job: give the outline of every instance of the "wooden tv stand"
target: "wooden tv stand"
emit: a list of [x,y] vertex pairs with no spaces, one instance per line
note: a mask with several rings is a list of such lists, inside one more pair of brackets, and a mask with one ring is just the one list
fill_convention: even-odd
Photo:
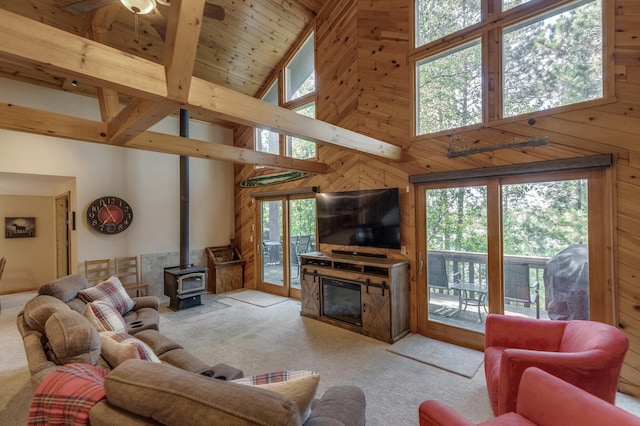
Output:
[[[327,254],[319,252],[300,254],[301,272],[301,315],[313,318],[325,322],[387,342],[392,343],[400,339],[409,333],[409,303],[408,262],[383,258]],[[341,320],[327,312],[323,287],[343,283],[356,293],[359,285],[361,323]],[[329,292],[331,287],[326,287]]]

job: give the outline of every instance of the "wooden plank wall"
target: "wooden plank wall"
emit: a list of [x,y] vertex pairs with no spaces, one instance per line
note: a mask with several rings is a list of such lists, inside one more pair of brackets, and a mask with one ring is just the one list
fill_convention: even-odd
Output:
[[[319,160],[330,165],[332,173],[280,186],[284,188],[317,185],[324,191],[387,187],[407,188],[408,175],[609,153],[614,155],[613,179],[614,233],[614,289],[619,324],[632,343],[622,371],[621,390],[640,397],[640,238],[640,3],[636,0],[603,0],[614,13],[614,52],[615,74],[609,77],[616,96],[610,102],[581,108],[570,107],[551,114],[540,114],[530,117],[499,121],[480,128],[455,132],[456,137],[472,146],[497,145],[536,136],[549,137],[549,146],[500,150],[451,159],[446,156],[452,135],[440,134],[425,138],[410,138],[412,78],[406,56],[409,51],[412,0],[358,1],[333,1],[328,3],[317,17],[317,118],[405,147],[405,160],[399,163],[387,162],[365,155],[326,146],[319,149]],[[254,213],[248,190],[236,190],[236,228],[239,245],[247,262],[246,286],[251,286],[253,250],[249,241]],[[407,256],[390,249],[387,254],[394,258],[408,258],[415,272],[415,212],[413,188],[402,192],[403,243],[408,249]],[[252,168],[237,166],[237,181],[253,172]],[[237,144],[247,144],[247,132],[238,132]],[[416,324],[415,300],[412,300],[412,330]],[[411,276],[411,289],[415,295],[415,277]],[[334,247],[319,247],[324,251]]]

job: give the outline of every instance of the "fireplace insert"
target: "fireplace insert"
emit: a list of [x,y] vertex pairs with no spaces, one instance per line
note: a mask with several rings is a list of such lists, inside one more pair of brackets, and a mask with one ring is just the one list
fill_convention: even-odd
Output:
[[322,277],[322,315],[339,321],[358,326],[362,326],[361,295],[361,286],[359,283],[338,279]]

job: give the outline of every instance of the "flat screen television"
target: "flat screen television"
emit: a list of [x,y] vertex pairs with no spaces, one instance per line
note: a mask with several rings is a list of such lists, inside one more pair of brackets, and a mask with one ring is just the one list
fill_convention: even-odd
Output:
[[399,192],[398,188],[385,188],[383,189],[317,193],[316,202],[318,230],[318,242],[323,244],[344,245],[397,249],[401,249],[400,232],[400,221]]

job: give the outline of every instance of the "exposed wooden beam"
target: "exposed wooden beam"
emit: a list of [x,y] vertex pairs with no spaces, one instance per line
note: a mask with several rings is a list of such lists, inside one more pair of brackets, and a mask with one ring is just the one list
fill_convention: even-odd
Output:
[[205,0],[173,0],[170,5],[167,26],[167,30],[163,55],[163,63],[166,69],[167,90],[169,98],[183,103],[187,101],[194,68],[203,16]]
[[323,163],[311,161],[294,159],[294,158],[259,152],[254,150],[226,145],[213,143],[148,131],[125,143],[124,146],[138,149],[175,154],[206,159],[213,159],[230,161],[241,164],[255,165],[309,172],[315,174],[324,174],[328,172],[328,166]]
[[[147,131],[137,136],[125,144],[125,147],[207,159],[215,159],[244,164],[258,165],[286,169],[304,171],[316,174],[327,173],[328,169],[327,164],[311,161],[301,160],[270,154],[257,152],[253,150],[176,136]],[[106,123],[73,117],[57,113],[44,111],[21,106],[4,103],[0,103],[0,128],[10,130],[48,136],[53,136],[103,144],[109,144]]]
[[[108,31],[122,6],[119,2],[115,2],[105,7],[100,8],[91,14],[90,38],[103,44],[107,44],[108,35]],[[110,89],[98,87],[97,91],[102,120],[107,123],[117,116],[120,110],[119,96],[117,91]]]
[[[54,74],[76,76],[80,79],[96,86],[115,90],[132,96],[157,102],[165,101],[168,95],[164,66],[131,55],[89,40],[0,9],[0,60],[18,61],[34,69],[41,69]],[[188,109],[203,109],[217,114],[228,121],[266,129],[318,142],[331,144],[395,160],[401,159],[402,151],[400,147],[317,120],[305,117],[294,112],[202,80],[194,77],[191,81]],[[119,144],[127,138],[121,137]],[[111,129],[121,128],[114,125]]]
[[122,145],[129,140],[135,137],[163,119],[167,116],[176,112],[181,105],[177,102],[172,100],[166,100],[162,102],[157,102],[148,100],[136,99],[124,108],[114,119],[109,122],[107,129],[108,129],[109,143],[115,145]]
[[0,128],[10,130],[57,137],[74,139],[91,142],[102,143],[107,143],[107,127],[106,123],[69,116],[57,113],[50,112],[4,103],[0,103]]
[[218,113],[223,119],[237,123],[267,129],[272,131],[322,143],[324,142],[394,160],[400,160],[402,156],[402,148],[334,125],[306,117],[292,111],[234,91],[215,84],[193,77],[189,102],[190,107]]
[[77,35],[60,30],[7,11],[0,8],[0,56],[2,60],[14,61],[33,70],[72,77],[84,84],[116,90],[136,97],[162,101],[167,97],[165,71],[163,66]]

